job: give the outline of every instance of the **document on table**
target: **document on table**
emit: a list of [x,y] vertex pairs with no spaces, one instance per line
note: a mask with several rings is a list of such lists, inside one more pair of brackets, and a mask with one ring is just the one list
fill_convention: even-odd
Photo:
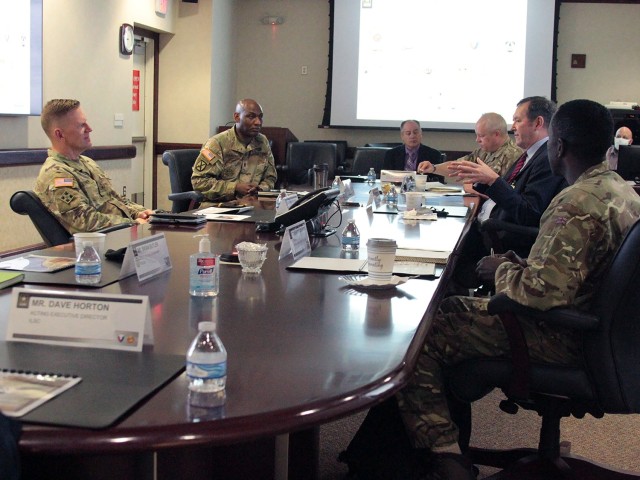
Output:
[[[430,276],[434,276],[436,271],[436,265],[442,265],[446,264],[450,252],[442,252],[423,250],[397,249],[393,272],[395,274]],[[287,268],[292,269],[303,269],[339,272],[367,273],[367,259],[351,259],[307,256],[302,258]]]

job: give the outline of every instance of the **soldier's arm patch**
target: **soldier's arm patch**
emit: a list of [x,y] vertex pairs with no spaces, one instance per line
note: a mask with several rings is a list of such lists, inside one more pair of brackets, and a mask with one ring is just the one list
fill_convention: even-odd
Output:
[[203,148],[200,153],[210,162],[214,158],[215,154],[211,150],[207,148]]
[[54,179],[54,187],[57,188],[65,187],[69,187],[73,188],[74,186],[74,180],[72,177],[66,178],[68,177],[58,177]]
[[200,172],[204,171],[207,167],[207,165],[208,165],[206,161],[202,159],[201,159],[197,161],[194,167],[195,170],[199,172]]
[[75,200],[76,196],[73,192],[74,191],[68,191],[68,190],[61,193],[58,198],[63,202],[69,205]]

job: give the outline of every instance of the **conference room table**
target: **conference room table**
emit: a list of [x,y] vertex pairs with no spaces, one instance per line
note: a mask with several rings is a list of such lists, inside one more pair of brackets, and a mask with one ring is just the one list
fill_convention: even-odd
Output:
[[[257,233],[253,222],[209,222],[199,230],[140,225],[107,234],[106,248],[121,248],[131,241],[163,232],[171,255],[172,270],[141,284],[134,275],[99,289],[26,283],[25,288],[144,295],[149,297],[154,343],[143,351],[184,356],[201,320],[215,320],[219,335],[229,354],[225,406],[217,409],[198,409],[188,405],[188,377],[182,372],[108,428],[90,429],[25,423],[20,443],[25,478],[116,478],[120,479],[219,478],[315,478],[318,470],[319,426],[368,408],[391,396],[407,382],[457,257],[457,249],[475,213],[478,197],[446,197],[427,199],[430,204],[470,206],[467,218],[449,217],[431,221],[405,220],[400,215],[380,214],[364,207],[369,186],[356,184],[358,207],[343,207],[337,234],[324,238],[311,238],[312,249],[340,252],[340,233],[348,218],[354,218],[361,233],[361,258],[366,258],[364,247],[369,237],[395,238],[401,247],[452,250],[447,265],[437,278],[412,278],[394,289],[364,290],[347,285],[338,273],[287,269],[293,262],[291,255],[278,260],[283,238],[274,233]],[[189,296],[189,256],[197,251],[199,241],[192,236],[208,232],[214,253],[228,253],[241,241],[264,243],[268,246],[267,259],[260,274],[243,274],[238,264],[221,264],[219,296],[213,298]],[[10,304],[10,288],[0,292],[0,325],[6,329]],[[273,200],[253,199],[256,212],[265,217],[274,207]],[[45,254],[74,256],[72,243],[44,250]],[[341,214],[336,214],[328,223],[337,226]]]

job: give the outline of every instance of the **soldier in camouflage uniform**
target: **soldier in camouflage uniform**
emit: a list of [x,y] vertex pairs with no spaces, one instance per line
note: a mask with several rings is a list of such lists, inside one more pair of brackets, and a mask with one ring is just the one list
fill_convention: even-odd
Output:
[[[610,169],[604,157],[613,131],[613,123],[609,113],[603,106],[588,100],[574,100],[560,107],[552,120],[548,144],[549,161],[554,174],[562,175],[570,185],[555,197],[542,217],[539,234],[527,260],[521,259],[511,252],[503,257],[485,257],[477,267],[482,277],[493,276],[497,293],[505,293],[518,303],[544,311],[554,307],[570,305],[587,311],[598,279],[606,269],[628,230],[640,217],[640,198],[629,185]],[[397,395],[405,424],[417,447],[427,447],[446,460],[440,463],[443,478],[473,478],[468,461],[459,453],[457,427],[451,420],[444,392],[442,367],[476,357],[502,356],[509,354],[509,345],[503,326],[498,317],[487,314],[488,298],[448,297],[442,302],[435,317],[412,379],[407,387]],[[532,361],[570,365],[579,364],[581,355],[579,335],[570,331],[524,319],[520,321]]]
[[500,176],[504,176],[518,158],[522,153],[522,149],[518,147],[508,135],[507,123],[501,115],[492,112],[483,114],[477,122],[475,127],[476,141],[480,146],[469,154],[458,159],[477,163],[477,159],[481,160],[490,167]]
[[260,132],[263,116],[262,108],[255,100],[245,99],[238,102],[234,116],[235,123],[234,127],[211,137],[204,145],[193,166],[192,181],[193,188],[203,194],[208,202],[216,202],[232,200],[238,197],[255,194],[261,190],[266,191],[274,188],[277,177],[274,159],[267,138]]
[[136,222],[145,224],[151,211],[117,194],[103,170],[93,160],[80,154],[91,147],[90,133],[92,130],[87,122],[79,101],[55,99],[48,102],[43,109],[41,120],[42,127],[52,143],[52,148],[48,150],[48,157],[42,166],[35,184],[34,190],[45,206],[54,214],[70,233],[94,231],[118,224]]

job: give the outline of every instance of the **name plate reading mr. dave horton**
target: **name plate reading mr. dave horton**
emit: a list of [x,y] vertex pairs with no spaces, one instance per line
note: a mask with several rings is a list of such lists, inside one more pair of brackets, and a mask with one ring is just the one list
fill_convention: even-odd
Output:
[[141,351],[144,343],[153,343],[150,311],[148,303],[148,297],[132,295],[113,295],[97,293],[67,292],[13,288],[12,301],[7,329],[6,340],[90,348],[101,348],[134,351]]

